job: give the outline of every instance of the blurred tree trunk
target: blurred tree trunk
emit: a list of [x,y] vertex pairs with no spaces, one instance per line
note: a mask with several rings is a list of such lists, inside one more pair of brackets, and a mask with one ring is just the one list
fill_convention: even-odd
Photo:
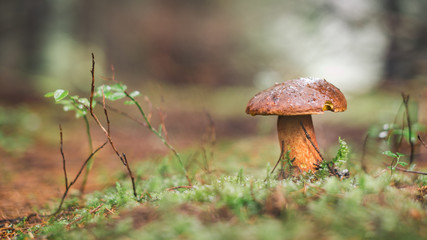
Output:
[[395,0],[384,0],[383,5],[385,16],[386,27],[389,32],[389,46],[386,54],[384,74],[385,83],[396,83],[410,80],[418,76],[427,74],[426,70],[427,66],[427,15],[424,13],[427,6],[426,1],[415,1]]
[[45,32],[47,20],[50,13],[50,1],[44,0],[35,1],[29,0],[21,1],[0,1],[0,86],[0,98],[6,102],[14,103],[35,97],[31,96],[34,83],[30,81],[31,76],[40,74],[40,70],[43,63],[42,61]]

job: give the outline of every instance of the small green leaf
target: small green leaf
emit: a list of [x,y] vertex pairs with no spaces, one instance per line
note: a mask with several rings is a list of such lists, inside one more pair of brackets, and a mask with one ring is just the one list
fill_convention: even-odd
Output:
[[54,92],[54,96],[53,96],[56,102],[60,101],[66,97],[68,96],[69,92],[65,90],[61,89],[59,89]]
[[89,107],[89,100],[86,98],[81,98],[77,100],[77,101],[85,106]]
[[403,166],[407,166],[408,164],[405,162],[398,162],[399,165]]
[[132,96],[130,97],[134,97],[133,98],[141,95],[139,91],[134,91],[128,95]]
[[70,98],[76,101],[78,101],[79,97],[78,95],[73,95],[75,96],[70,96]]
[[53,97],[54,96],[54,92],[49,92],[45,94],[44,97]]
[[158,133],[162,134],[163,125],[161,123],[158,128]]
[[112,94],[107,96],[107,94],[105,97],[110,100],[113,101],[115,101],[123,98],[126,97],[125,93],[123,92],[115,92]]
[[388,151],[383,152],[384,155],[391,157],[396,158],[398,155],[388,150]]
[[76,109],[75,117],[78,118],[85,116],[87,113],[88,112],[84,109],[80,110]]
[[399,157],[405,156],[406,155],[398,152],[396,152],[396,155]]
[[125,101],[124,104],[127,105],[131,105],[135,104],[135,102],[128,100],[129,101]]
[[111,86],[112,91],[119,91],[123,92],[126,91],[127,87],[126,85],[119,83],[112,85]]

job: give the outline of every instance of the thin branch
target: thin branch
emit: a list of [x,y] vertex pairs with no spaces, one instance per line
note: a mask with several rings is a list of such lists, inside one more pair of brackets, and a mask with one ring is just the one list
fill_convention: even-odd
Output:
[[323,162],[324,160],[324,159],[322,155],[317,147],[314,143],[311,137],[304,126],[301,120],[300,123],[300,124],[305,133],[306,137],[309,141],[320,157]]
[[132,182],[133,192],[136,199],[137,197],[136,188],[135,184],[135,180],[132,172],[127,159],[126,155],[123,152],[122,154],[123,160],[125,165],[127,169]]
[[185,189],[191,189],[194,187],[191,185],[189,186],[179,186],[168,188],[167,191],[171,191],[184,188]]
[[421,137],[419,134],[418,137],[419,140],[426,149],[427,147],[427,145]]
[[112,80],[115,81],[115,68],[113,64],[111,64],[112,76]]
[[[404,169],[405,168],[396,167],[393,169],[403,172],[416,174],[427,175],[427,172],[416,171]],[[384,163],[385,166],[388,166],[386,165],[388,164]],[[386,169],[382,170],[385,171],[386,171]]]
[[91,72],[92,79],[91,83],[91,87],[90,104],[89,102],[90,106],[90,110],[91,114],[93,113],[93,101],[95,85],[95,78],[94,74],[95,66],[94,54],[93,53],[91,54],[92,58],[92,67],[90,72]]
[[[72,187],[77,180],[81,174],[83,170],[87,164],[97,152],[103,148],[108,142],[107,140],[105,143],[104,143],[89,155],[89,156],[85,161],[81,167],[78,173],[75,177],[66,187],[57,210],[52,214],[51,213],[52,216],[58,214],[60,211],[70,188]],[[65,162],[65,158],[63,158],[64,168],[64,173],[66,176]],[[62,135],[61,137],[61,141],[62,143]],[[61,143],[61,148],[62,148],[62,144]]]
[[406,114],[408,129],[408,135],[410,146],[410,164],[412,164],[414,159],[414,153],[415,149],[414,148],[414,144],[412,140],[412,129],[410,116],[409,111],[409,104],[408,106],[410,96],[405,94],[402,92],[403,103],[404,103]]
[[278,160],[275,165],[271,172],[269,173],[272,174],[274,172],[277,166],[283,157],[284,153],[284,142],[282,139],[281,144],[281,153]]
[[104,112],[105,118],[106,116],[107,126],[107,131],[110,136],[110,121],[108,115],[107,108],[106,110],[105,98],[104,89],[102,86],[102,101]]
[[126,91],[124,91],[125,95],[136,105],[140,112],[143,118],[147,125],[147,128],[157,136],[161,140],[164,145],[172,151],[178,160],[181,167],[190,186],[191,184],[192,186],[191,180],[185,167],[183,163],[181,155],[177,152],[175,148],[171,145],[169,143],[162,135],[161,132],[160,132],[153,128],[147,116],[138,101],[137,101]]
[[[147,128],[157,136],[167,148],[172,151],[178,160],[181,167],[190,186],[191,184],[192,186],[191,180],[188,173],[186,168],[183,163],[181,155],[177,152],[175,148],[169,143],[167,138],[165,138],[162,134],[162,132],[160,132],[154,128],[153,127],[150,121],[151,119],[151,103],[147,97],[144,99],[148,102],[150,109],[150,114],[149,112],[148,116],[142,108],[138,101],[135,100],[127,91],[123,91],[128,99],[130,99],[137,107],[141,114],[143,118]],[[90,71],[92,72],[92,92],[94,88],[94,71]],[[105,133],[105,129],[102,126],[97,118],[94,117],[98,124]],[[122,161],[123,163],[123,160],[118,153],[115,148],[111,140],[110,143]],[[118,83],[116,79],[115,80],[114,76],[110,79],[113,81],[117,83]],[[112,69],[114,75],[114,66]],[[94,116],[92,110],[91,112],[92,116]],[[93,91],[90,95],[93,96]],[[107,138],[108,136],[110,141],[111,139],[108,135]],[[167,137],[167,132],[166,135]]]
[[112,148],[116,154],[120,159],[122,162],[123,164],[123,160],[120,154],[116,148],[112,140],[108,130],[105,129],[105,128],[99,120],[97,116],[94,114],[93,109],[93,101],[95,85],[95,79],[94,70],[95,64],[94,55],[92,52],[92,68],[90,72],[91,72],[92,78],[91,86],[90,103],[90,109],[89,107],[90,113],[91,115],[101,129],[105,134]]
[[[390,170],[390,174],[393,174],[393,170],[398,167],[396,167],[397,164],[396,165],[397,161],[397,158],[396,157],[394,158],[393,159],[390,164],[389,168]],[[395,167],[393,167],[394,165]]]
[[79,171],[75,178],[74,178],[72,182],[70,182],[69,187],[69,188],[76,182],[78,178],[81,174],[85,166],[87,165],[88,161],[90,161],[95,154],[105,146],[108,142],[107,140],[106,142],[105,142],[96,149],[95,150],[95,151],[90,154],[88,158],[87,158],[82,166]]
[[395,169],[403,172],[416,174],[427,175],[427,173],[425,172],[415,171],[407,170],[402,168],[396,167]]
[[[90,106],[90,113],[93,118],[104,133],[106,136],[110,145],[123,164],[127,167],[128,171],[130,170],[128,165],[127,160],[124,159],[124,153],[121,155],[115,146],[112,140],[110,133],[110,123],[108,117],[108,115],[105,104],[105,96],[103,93],[103,103],[104,111],[107,121],[107,131],[105,128],[99,120],[98,118],[93,111],[93,104],[92,102],[94,94],[95,84],[94,68],[95,64],[94,55],[92,52],[92,67],[91,71],[92,79],[91,85]],[[132,179],[131,178],[135,197],[137,194],[135,191],[135,186],[134,179]]]
[[68,178],[66,168],[66,163],[65,156],[63,150],[63,134],[61,125],[59,125],[60,135],[60,150],[62,158],[64,175],[65,180],[65,184],[66,190],[68,187]]
[[150,100],[148,96],[144,96],[144,100],[148,105],[148,111],[147,118],[150,123],[152,115],[152,110],[153,106],[151,101]]
[[[80,190],[80,194],[83,195],[90,170],[92,169],[92,164],[93,166],[94,159],[93,159],[89,162],[88,162],[86,170]],[[89,121],[88,120],[87,115],[83,115],[83,118],[85,123],[86,129],[86,133],[88,138],[89,148],[90,152],[93,152],[93,148],[92,137],[91,137]]]
[[[120,114],[134,121],[140,125],[146,127],[147,127],[147,124],[134,117],[133,117],[125,112],[111,106],[106,104],[105,106],[107,109]],[[98,104],[102,104],[102,102],[101,101],[97,101]]]
[[[206,109],[204,109],[204,112],[208,120],[208,125],[205,130],[205,132],[202,136],[201,141],[201,148],[202,150],[205,167],[207,172],[210,173],[209,166],[209,162],[214,160],[214,150],[216,143],[216,136],[215,123],[212,117]],[[209,153],[208,155],[207,150],[204,146],[208,144],[210,145],[209,149]]]
[[[392,142],[394,148],[396,152],[399,152],[402,145],[404,139],[405,121],[405,115],[407,114],[402,114],[402,122],[401,120],[402,125],[400,130],[400,134],[397,135],[397,136],[398,140]],[[395,136],[396,136],[396,134],[390,134],[390,137]],[[393,129],[392,127],[391,132]]]
[[216,144],[216,132],[215,123],[212,117],[209,113],[209,112],[205,110],[205,113],[209,121],[209,131],[211,135],[210,138],[212,147],[213,146]]
[[361,167],[364,172],[367,173],[367,165],[365,159],[367,144],[367,143],[369,139],[369,133],[367,133],[363,143],[363,147],[361,159],[360,162],[361,160]]
[[164,113],[162,112],[160,107],[158,107],[157,110],[159,115],[160,123],[162,127],[162,129],[161,127],[162,132],[160,133],[161,135],[163,131],[164,139],[165,137],[166,141],[169,141],[168,134],[165,123],[166,114],[162,114]]

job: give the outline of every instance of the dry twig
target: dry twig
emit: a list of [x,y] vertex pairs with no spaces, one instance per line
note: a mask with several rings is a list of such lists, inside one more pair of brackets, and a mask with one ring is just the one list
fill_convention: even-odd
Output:
[[272,174],[283,157],[284,155],[284,142],[282,139],[281,144],[281,153],[278,160],[275,165],[271,172],[269,173]]
[[135,185],[135,180],[132,172],[128,162],[125,154],[123,153],[122,152],[123,162],[127,169],[132,182],[133,192],[136,199],[137,197],[137,195]]
[[416,174],[427,175],[427,173],[425,172],[415,171],[407,170],[402,168],[396,167],[395,169],[399,171],[402,171],[403,172]]
[[63,151],[63,135],[61,125],[60,128],[60,149],[62,157],[63,166],[65,182],[65,190],[61,199],[61,201],[58,207],[58,209],[51,215],[55,215],[59,213],[61,209],[65,199],[69,191],[69,190],[75,183],[77,181],[83,170],[87,164],[97,152],[103,148],[108,142],[109,141],[107,141],[100,146],[89,155],[89,156],[82,165],[79,171],[75,177],[72,181],[68,183],[68,178],[66,168],[66,164],[65,155]]
[[167,191],[171,191],[179,189],[191,189],[194,187],[191,185],[189,186],[178,186],[172,187],[167,189]]
[[402,92],[402,96],[404,105],[405,107],[406,117],[408,129],[408,139],[410,146],[410,164],[412,164],[414,159],[414,153],[415,149],[414,148],[414,144],[412,140],[412,129],[410,116],[409,111],[409,95],[407,95]]
[[[81,216],[79,217],[73,221],[67,224],[66,227],[68,229],[74,224],[78,222],[83,219],[84,216]],[[93,209],[88,212],[91,214],[93,214],[99,211],[100,209],[104,204],[102,202],[100,205]]]
[[320,157],[323,162],[324,160],[324,159],[322,155],[317,147],[314,143],[311,137],[304,126],[301,120],[300,123],[300,124],[302,128],[305,133],[306,137],[309,141]]
[[[141,121],[138,119],[132,116],[125,112],[113,107],[109,105],[105,104],[105,106],[107,109],[120,114],[125,117],[134,121],[138,124],[142,126],[147,127],[147,124],[145,122]],[[97,101],[98,104],[102,104],[102,102],[101,101]]]
[[421,137],[422,136],[418,135],[418,138],[422,145],[426,148],[427,148],[427,145]]
[[[124,153],[121,155],[115,146],[111,137],[110,132],[110,124],[106,107],[105,102],[105,97],[103,93],[103,105],[104,113],[106,117],[107,121],[107,130],[102,124],[98,118],[93,111],[93,101],[95,86],[95,77],[94,73],[95,69],[95,64],[94,55],[92,52],[92,68],[90,72],[91,72],[92,79],[91,84],[90,105],[89,107],[90,113],[93,118],[98,125],[104,133],[106,136],[110,145],[123,164],[125,165],[131,177],[134,193],[135,198],[137,195],[136,191],[135,182],[127,160]],[[114,74],[113,76],[113,81],[114,79]]]
[[362,154],[360,162],[361,162],[361,167],[364,172],[367,173],[367,165],[365,159],[367,145],[369,138],[369,133],[367,133],[363,143],[363,147]]

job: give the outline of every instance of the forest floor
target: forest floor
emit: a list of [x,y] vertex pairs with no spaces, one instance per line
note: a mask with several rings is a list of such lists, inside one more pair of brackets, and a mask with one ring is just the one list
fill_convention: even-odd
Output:
[[[81,121],[70,118],[64,113],[57,114],[45,109],[50,113],[41,120],[50,119],[39,131],[41,135],[35,134],[30,145],[22,153],[16,154],[6,151],[1,151],[0,186],[0,220],[3,228],[14,224],[13,220],[32,215],[44,209],[55,209],[64,191],[64,175],[60,150],[59,131],[56,123],[62,122],[64,138],[64,149],[68,174],[73,177],[89,153],[84,125]],[[273,166],[280,152],[276,142],[275,117],[251,117],[245,115],[240,105],[245,105],[246,97],[242,97],[232,109],[218,110],[208,104],[210,112],[204,109],[175,109],[176,106],[192,105],[189,103],[176,101],[162,111],[167,114],[165,122],[170,140],[179,150],[201,152],[205,144],[211,144],[206,139],[206,135],[214,125],[216,144],[223,147],[214,147],[213,151],[217,155],[222,155],[222,160],[229,158],[235,153],[225,145],[241,147],[245,157],[263,159]],[[379,146],[378,139],[371,139],[370,146],[364,147],[365,136],[371,131],[377,131],[384,123],[391,122],[397,113],[400,100],[398,95],[388,94],[385,99],[372,96],[349,105],[357,109],[375,109],[387,102],[390,107],[388,111],[380,110],[376,119],[371,115],[361,116],[353,110],[346,117],[345,113],[336,114],[328,113],[314,118],[317,138],[322,151],[329,160],[333,157],[337,149],[338,137],[347,140],[352,150],[352,162],[358,162],[364,150],[371,151]],[[112,136],[118,148],[127,154],[131,166],[147,161],[159,161],[169,153],[158,138],[154,136],[146,129],[121,116],[111,116]],[[89,178],[85,193],[89,193],[113,187],[126,170],[110,148],[106,147],[96,157],[94,166]],[[91,124],[94,146],[101,144],[105,136],[96,128],[95,124]],[[426,158],[423,152],[417,156],[419,169],[425,168]],[[70,196],[78,196],[81,180],[70,191]],[[383,164],[385,158],[383,155],[377,162],[377,167]],[[257,146],[266,148],[267,153],[259,153]],[[402,151],[408,151],[408,146],[404,145]],[[249,161],[246,165],[253,166],[257,165]],[[418,145],[416,151],[423,148]],[[154,116],[153,121],[160,120]],[[55,108],[59,113],[61,108]],[[368,104],[374,100],[375,104]],[[237,154],[243,154],[237,150]],[[230,113],[237,110],[237,113]]]

